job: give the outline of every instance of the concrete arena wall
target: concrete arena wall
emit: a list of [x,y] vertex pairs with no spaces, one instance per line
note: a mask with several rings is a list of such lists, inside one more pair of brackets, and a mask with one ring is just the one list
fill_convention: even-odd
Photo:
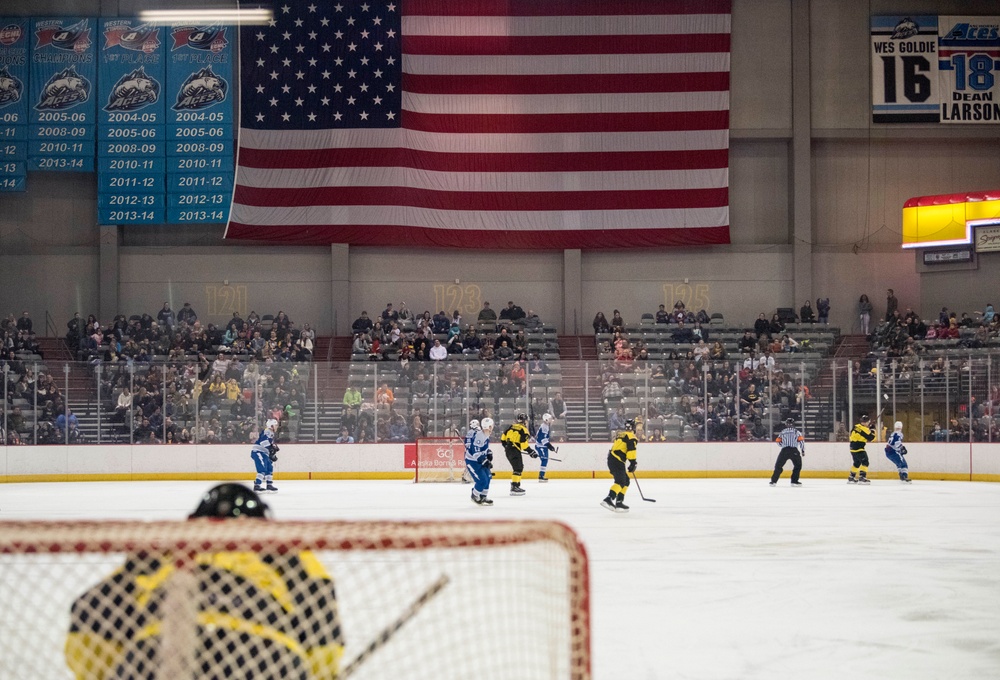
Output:
[[[112,445],[108,446],[46,446],[0,447],[0,482],[181,480],[250,479],[254,473],[247,445],[157,446]],[[651,478],[768,477],[779,449],[770,443],[700,443],[668,444],[640,444],[639,455],[639,476]],[[288,445],[281,448],[276,477],[280,479],[410,479],[414,473],[404,466],[404,444],[344,445]],[[973,481],[1000,481],[1000,444],[937,444],[915,443],[907,447],[912,478]],[[608,443],[562,444],[557,455],[563,462],[550,462],[551,478],[609,478],[606,463]],[[845,476],[851,462],[846,443],[812,443],[807,446],[803,477],[836,478]],[[895,469],[882,454],[883,444],[869,445],[872,478],[895,479]],[[510,476],[500,450],[496,446],[498,477]],[[526,458],[526,472],[537,471],[538,461]]]

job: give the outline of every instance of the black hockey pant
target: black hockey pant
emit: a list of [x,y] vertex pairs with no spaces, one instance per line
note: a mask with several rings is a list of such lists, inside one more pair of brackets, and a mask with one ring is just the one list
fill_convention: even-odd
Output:
[[791,460],[793,464],[793,468],[790,482],[794,483],[798,481],[802,465],[802,458],[797,448],[793,447],[783,447],[780,451],[779,455],[776,461],[774,471],[771,478],[771,482],[777,482],[783,472],[783,468],[787,461]]

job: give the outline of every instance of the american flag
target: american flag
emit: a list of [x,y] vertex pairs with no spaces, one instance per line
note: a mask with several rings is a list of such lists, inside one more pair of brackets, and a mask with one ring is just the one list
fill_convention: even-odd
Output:
[[241,28],[241,118],[236,188],[227,236],[306,244],[403,245],[484,248],[607,248],[728,243],[728,129],[731,0],[278,0],[269,24]]

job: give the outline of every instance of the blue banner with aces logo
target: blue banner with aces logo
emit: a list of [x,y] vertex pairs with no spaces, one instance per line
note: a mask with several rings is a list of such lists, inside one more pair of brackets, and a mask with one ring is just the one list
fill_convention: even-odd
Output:
[[24,191],[26,187],[27,132],[29,109],[29,66],[28,55],[30,20],[25,18],[0,18],[0,192]]
[[78,171],[92,172],[94,168],[94,148],[97,94],[96,90],[97,70],[95,39],[96,19],[81,17],[68,18],[37,18],[32,21],[31,36],[30,95],[31,99],[29,141],[67,142],[79,143],[84,153],[65,155],[44,153],[28,156],[28,170]]
[[103,124],[127,123],[148,125],[165,124],[165,78],[166,70],[163,40],[164,27],[142,24],[138,19],[116,18],[101,20],[102,47],[99,68],[99,122]]
[[203,26],[177,25],[170,28],[170,44],[167,60],[167,118],[166,135],[169,149],[177,149],[167,163],[167,221],[173,223],[206,222],[224,222],[228,220],[230,200],[220,201],[220,196],[231,192],[235,173],[233,153],[234,118],[233,49],[229,27],[214,25]]

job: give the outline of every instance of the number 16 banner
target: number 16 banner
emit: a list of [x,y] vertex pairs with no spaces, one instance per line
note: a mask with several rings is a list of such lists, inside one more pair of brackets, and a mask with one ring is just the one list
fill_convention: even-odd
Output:
[[996,81],[1000,66],[1000,17],[938,16],[873,16],[871,22],[872,90],[872,117],[874,123],[914,123],[980,124],[1000,122],[1000,84]]

